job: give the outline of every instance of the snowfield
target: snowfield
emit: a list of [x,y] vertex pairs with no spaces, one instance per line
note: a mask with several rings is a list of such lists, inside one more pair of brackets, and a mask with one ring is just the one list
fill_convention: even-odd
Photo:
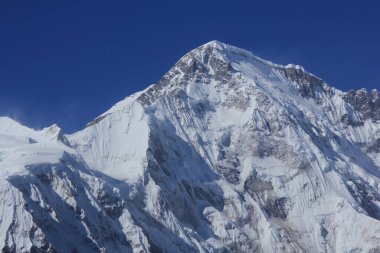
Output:
[[250,52],[214,40],[187,53],[158,82],[120,102],[91,122],[83,130],[66,136],[57,125],[38,131],[27,128],[8,118],[0,117],[0,247],[3,252],[258,252],[371,252],[380,253],[380,101],[378,91],[361,90],[345,92],[335,89],[300,66],[291,64],[285,66],[277,65],[257,57]]

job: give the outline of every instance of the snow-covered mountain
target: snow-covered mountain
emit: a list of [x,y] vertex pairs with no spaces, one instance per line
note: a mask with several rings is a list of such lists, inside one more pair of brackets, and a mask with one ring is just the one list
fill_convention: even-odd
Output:
[[187,53],[154,85],[121,101],[87,125],[85,129],[71,135],[63,135],[57,125],[38,131],[24,127],[7,118],[0,118],[0,247],[3,252],[337,252],[380,252],[380,100],[378,91],[363,90],[344,92],[331,87],[322,80],[296,65],[281,66],[261,59],[246,51],[214,40]]

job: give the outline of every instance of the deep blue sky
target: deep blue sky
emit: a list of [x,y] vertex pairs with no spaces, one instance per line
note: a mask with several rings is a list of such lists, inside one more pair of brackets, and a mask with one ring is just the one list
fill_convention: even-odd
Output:
[[363,87],[380,89],[380,5],[373,1],[290,1],[206,1],[116,1],[80,0],[50,1],[15,1],[0,2],[0,115],[10,116],[31,127],[38,128],[57,123],[67,132],[78,130],[95,117],[123,98],[157,81],[180,57],[193,48],[214,39],[250,50],[257,55],[280,64],[294,63],[302,65],[308,70],[326,80],[329,84],[344,90]]

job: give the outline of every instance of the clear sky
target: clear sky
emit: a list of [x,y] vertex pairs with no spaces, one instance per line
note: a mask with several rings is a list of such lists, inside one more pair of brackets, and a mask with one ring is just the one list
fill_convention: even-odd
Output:
[[214,39],[246,49],[263,58],[282,64],[293,63],[301,65],[333,86],[345,90],[361,88],[380,88],[380,5],[379,1],[254,1],[222,1],[201,0],[185,1],[76,0],[52,1],[9,0],[0,2],[0,115],[12,117],[29,126],[39,128],[56,123],[69,133],[80,129],[87,123],[121,99],[154,83],[182,56],[191,49]]

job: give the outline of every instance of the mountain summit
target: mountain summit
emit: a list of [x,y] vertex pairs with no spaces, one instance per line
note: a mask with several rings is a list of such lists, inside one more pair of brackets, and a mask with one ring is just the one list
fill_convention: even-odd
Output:
[[[0,166],[3,175],[0,182],[2,195],[0,213],[0,248],[5,252],[370,252],[380,252],[380,103],[378,91],[363,90],[344,92],[331,87],[322,80],[297,65],[278,65],[257,57],[247,51],[213,40],[187,53],[156,84],[121,101],[87,125],[85,129],[71,135],[64,136],[56,125],[39,132],[20,126],[16,132],[0,125]],[[11,173],[3,173],[14,167]]]

